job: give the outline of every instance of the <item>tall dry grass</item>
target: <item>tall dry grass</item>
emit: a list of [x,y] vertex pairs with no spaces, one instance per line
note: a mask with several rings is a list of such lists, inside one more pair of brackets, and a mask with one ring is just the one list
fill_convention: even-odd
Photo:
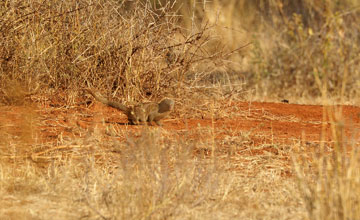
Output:
[[[186,1],[185,6],[181,8],[181,12],[186,15],[183,20],[184,24],[189,27],[196,18],[206,18],[217,24],[217,32],[220,32],[228,48],[236,48],[248,42],[253,44],[232,56],[228,63],[228,74],[233,75],[240,75],[246,79],[246,89],[255,89],[256,98],[262,100],[272,98],[287,98],[295,102],[308,102],[317,98],[317,103],[321,103],[321,94],[315,79],[315,74],[326,82],[329,96],[336,101],[341,98],[342,78],[347,74],[349,79],[346,83],[344,95],[345,99],[354,103],[359,100],[359,61],[358,57],[359,51],[359,0],[333,1],[311,1],[307,0],[295,1],[286,1],[280,0],[270,1],[258,0],[254,1],[234,0],[222,1],[215,0],[210,2],[204,2]],[[191,10],[195,4],[197,6],[195,10]]]
[[[323,143],[319,147],[316,153],[307,158],[303,156],[296,155],[294,158],[294,166],[297,179],[300,190],[307,209],[309,219],[316,220],[332,219],[336,220],[345,219],[360,219],[360,208],[359,204],[360,196],[360,176],[359,167],[360,169],[358,143],[350,140],[343,135],[344,130],[343,121],[339,121],[334,121],[333,132],[336,138],[334,143],[329,146]],[[300,155],[305,152],[299,152]]]
[[[181,7],[174,2],[122,1],[27,1],[4,1],[0,3],[0,60],[0,101],[9,105],[28,105],[27,98],[33,94],[59,97],[66,107],[77,103],[80,88],[94,87],[123,101],[151,100],[166,95],[175,97],[179,105],[177,114],[183,117],[220,117],[227,113],[215,111],[223,107],[217,100],[231,99],[247,93],[242,90],[245,81],[249,89],[255,88],[259,99],[264,96],[289,97],[340,97],[341,101],[358,98],[358,9],[356,0],[314,2],[310,1],[242,1],[183,2]],[[55,142],[44,142],[38,137],[42,122],[31,106],[21,116],[21,124],[2,123],[0,131],[0,219],[193,219],[359,219],[359,155],[356,146],[344,137],[341,117],[334,119],[332,129],[335,140],[329,151],[323,143],[318,153],[302,160],[294,156],[294,173],[298,179],[282,176],[286,163],[277,155],[236,157],[234,149],[240,146],[256,147],[261,150],[264,146],[252,146],[245,133],[237,133],[232,128],[171,131],[145,128],[141,134],[117,125],[103,130],[96,128],[92,131],[76,127],[77,134],[67,139],[59,133]],[[283,147],[285,155],[293,154],[295,145]],[[224,140],[215,139],[218,134],[224,135]],[[251,46],[236,50],[250,42]],[[14,126],[19,133],[12,132]]]
[[[309,219],[315,220],[332,219],[336,220],[349,219],[360,219],[360,187],[360,169],[359,138],[355,135],[359,132],[354,126],[353,121],[345,120],[342,110],[342,106],[331,106],[331,102],[328,98],[327,82],[323,80],[317,74],[315,77],[322,95],[323,105],[323,118],[329,118],[331,125],[331,134],[333,142],[329,143],[324,142],[326,121],[323,122],[323,130],[322,139],[314,154],[305,156],[307,154],[301,151],[293,155],[294,170],[301,193],[307,209]],[[340,92],[344,93],[348,75],[345,74]],[[345,127],[352,127],[350,136],[346,134]],[[343,94],[341,94],[341,101],[343,101]]]
[[[230,87],[230,91],[243,91],[244,85],[260,99],[271,97],[292,98],[295,102],[299,100],[303,102],[312,97],[321,97],[315,78],[316,74],[326,82],[329,96],[336,99],[341,98],[342,78],[346,73],[349,79],[345,84],[344,97],[348,100],[358,100],[359,75],[358,44],[359,23],[358,0],[313,2],[306,0],[291,2],[279,0],[273,1],[189,1],[178,2],[164,1],[137,1],[133,2],[103,1],[89,2],[84,0],[76,3],[53,2],[45,4],[35,1],[14,1],[1,3],[1,70],[1,88],[15,80],[21,81],[25,90],[31,93],[34,89],[35,82],[41,84],[42,91],[74,90],[87,86],[103,88],[114,96],[121,94],[123,101],[137,101],[141,99],[152,99],[165,94],[178,94],[188,87],[203,86],[203,80],[208,86],[218,83]],[[235,50],[249,43],[252,44],[240,50]]]
[[[215,55],[205,50],[205,45],[211,41],[211,26],[205,23],[192,30],[188,30],[178,25],[179,16],[174,5],[169,2],[163,5],[155,6],[148,1],[95,1],[45,2],[33,0],[28,2],[20,1],[7,1],[0,3],[1,24],[0,29],[2,36],[0,41],[1,73],[1,82],[0,86],[4,99],[8,93],[6,89],[15,82],[20,83],[26,92],[32,93],[38,85],[42,89],[37,92],[47,93],[53,95],[60,91],[66,91],[63,102],[68,101],[73,93],[85,87],[96,87],[114,95],[121,94],[123,101],[138,101],[146,99],[153,100],[165,94],[175,96],[182,92],[189,74],[194,72],[197,66],[209,63],[221,56],[219,52]],[[202,70],[205,74],[209,67]]]
[[[146,128],[142,131],[125,130],[123,126],[114,125],[107,128],[96,128],[92,131],[82,130],[82,136],[75,139],[63,139],[58,141],[57,145],[50,145],[46,143],[34,143],[29,145],[27,141],[17,141],[9,136],[8,144],[1,143],[0,172],[0,219],[7,219],[176,219],[192,218],[201,219],[230,219],[234,218],[251,219],[295,219],[306,214],[300,202],[300,196],[296,188],[296,184],[288,178],[283,178],[280,171],[265,168],[282,161],[274,156],[246,156],[244,162],[238,161],[236,156],[223,151],[229,147],[221,140],[217,141],[209,134],[218,135],[226,130],[213,131],[208,128],[201,128],[191,131],[187,130],[183,131],[183,136],[174,131]],[[234,135],[231,139],[232,144],[239,145],[244,141],[244,137]],[[264,167],[258,167],[258,163],[266,163]],[[14,151],[5,151],[10,146]],[[243,172],[234,172],[240,167]],[[256,163],[249,163],[245,161],[256,161]],[[107,130],[113,131],[110,136]],[[209,156],[209,151],[214,154]]]

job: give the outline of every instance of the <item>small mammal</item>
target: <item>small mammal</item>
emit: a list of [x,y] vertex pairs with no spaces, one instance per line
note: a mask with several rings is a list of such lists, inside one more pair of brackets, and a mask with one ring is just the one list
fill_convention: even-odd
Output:
[[123,104],[113,101],[107,99],[103,97],[100,93],[92,91],[91,89],[84,89],[89,93],[98,101],[104,104],[112,107],[118,109],[127,115],[129,123],[135,125],[142,124],[147,122],[151,125],[153,121],[160,126],[162,125],[160,120],[166,117],[174,108],[174,101],[171,99],[164,99],[159,103],[152,102],[139,104],[131,107],[128,107]]

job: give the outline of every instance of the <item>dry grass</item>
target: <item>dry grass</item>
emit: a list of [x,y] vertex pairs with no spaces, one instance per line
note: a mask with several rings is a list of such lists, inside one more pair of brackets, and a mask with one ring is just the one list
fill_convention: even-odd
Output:
[[[295,182],[291,179],[283,177],[277,166],[287,169],[277,155],[245,155],[241,160],[228,149],[229,145],[238,146],[244,145],[245,136],[235,136],[228,141],[214,140],[211,134],[216,135],[224,130],[213,131],[207,127],[181,133],[154,128],[146,128],[135,133],[131,130],[125,131],[118,126],[105,128],[99,128],[92,131],[85,131],[84,138],[60,142],[56,145],[34,144],[29,146],[20,142],[2,146],[0,189],[2,195],[0,213],[1,219],[75,219],[79,218],[92,219],[182,219],[186,218],[207,219],[230,219],[236,217],[247,219],[261,218],[266,219],[295,219],[306,214]],[[12,146],[17,152],[6,153],[4,148]],[[289,153],[289,147],[283,153]],[[109,136],[109,129],[113,131]]]
[[[338,98],[337,103],[358,101],[359,55],[359,28],[358,1],[326,1],[316,4],[306,0],[293,3],[282,1],[239,1],[185,2],[181,7],[168,1],[163,3],[146,1],[55,1],[47,2],[33,0],[29,1],[4,1],[0,3],[0,103],[14,106],[8,111],[14,111],[15,117],[0,119],[0,219],[255,219],[360,219],[359,206],[359,154],[354,143],[344,137],[342,116],[332,118],[334,144],[328,150],[320,139],[319,151],[312,156],[296,150],[305,148],[299,140],[290,145],[255,145],[251,138],[264,138],[259,134],[240,131],[233,127],[172,130],[145,127],[141,131],[125,126],[96,123],[89,130],[76,123],[79,114],[88,114],[77,105],[85,99],[81,88],[94,87],[108,96],[126,103],[154,100],[167,96],[176,100],[175,118],[204,118],[214,120],[246,113],[229,111],[232,102],[242,99],[295,98],[306,97],[305,103],[317,98],[329,106],[329,98]],[[60,120],[44,117],[40,111],[49,111],[48,115],[64,110],[77,109]],[[65,127],[63,132],[58,132],[57,127]],[[289,163],[289,156],[293,154],[293,163]],[[97,119],[105,121],[100,114]],[[258,155],[252,152],[266,152]]]
[[[314,103],[314,98],[322,96],[314,76],[318,75],[326,83],[329,97],[338,103],[341,97],[353,104],[359,100],[359,61],[358,57],[359,51],[359,40],[358,35],[360,30],[359,21],[359,0],[313,2],[308,0],[294,1],[285,1],[281,0],[271,1],[258,0],[254,1],[239,0],[235,1],[224,1],[214,0],[205,4],[204,2],[196,4],[192,1],[187,1],[181,12],[187,15],[183,20],[186,26],[191,27],[193,19],[205,17],[211,21],[216,22],[217,33],[221,33],[222,38],[228,48],[234,49],[249,42],[253,43],[232,56],[227,61],[227,74],[231,75],[240,76],[246,79],[246,89],[254,89],[254,98],[258,100],[278,100],[284,98],[289,99],[293,102],[310,103]],[[346,85],[345,92],[341,94],[342,83]],[[348,81],[344,82],[342,79],[344,75],[348,75]],[[190,10],[194,4],[197,6],[196,10]],[[316,99],[317,104],[322,103],[321,99]]]
[[[122,101],[128,101],[132,102],[147,99],[152,100],[164,95],[179,96],[187,82],[188,75],[194,72],[197,66],[204,66],[223,56],[221,51],[213,54],[205,50],[205,46],[211,42],[211,25],[204,23],[194,30],[187,30],[178,25],[178,15],[174,13],[174,6],[169,3],[157,8],[153,7],[150,2],[137,2],[98,1],[54,2],[47,4],[34,0],[26,3],[22,1],[2,2],[0,10],[2,15],[0,28],[3,35],[0,54],[1,60],[1,82],[2,93],[5,99],[9,96],[6,90],[7,86],[20,81],[25,91],[33,92],[35,85],[39,85],[42,93],[54,95],[65,90],[65,96],[62,101],[68,104],[74,104],[71,95],[84,87],[95,87],[113,95],[119,94],[123,97]],[[203,73],[197,73],[197,78],[206,74],[209,67],[203,68]]]
[[339,118],[333,122],[332,131],[336,141],[328,147],[322,142],[318,147],[315,153],[308,157],[304,157],[304,152],[301,151],[294,155],[293,159],[295,171],[297,177],[300,190],[308,212],[308,218],[316,220],[325,219],[356,219],[360,218],[359,205],[359,198],[360,193],[359,188],[360,178],[359,167],[360,169],[359,158],[358,143],[345,137],[344,134],[344,121]]
[[[343,116],[342,106],[334,108],[329,107],[324,108],[323,117],[329,117],[331,124],[331,131],[334,142],[326,147],[325,142],[321,142],[314,154],[307,158],[304,157],[304,153],[300,151],[298,154],[294,154],[293,161],[295,172],[301,193],[307,209],[309,219],[313,220],[330,219],[360,219],[359,198],[360,193],[359,189],[360,185],[360,164],[357,137],[352,136],[350,138],[345,135],[345,125],[350,122],[346,122]],[[319,83],[320,90],[322,93],[324,106],[330,106],[327,97],[327,92],[326,83],[321,83],[320,78],[316,76]],[[357,133],[356,129],[353,129],[353,134]],[[346,89],[341,87],[340,91],[344,91]],[[323,121],[323,128],[327,125]],[[343,80],[347,80],[347,74]],[[342,87],[347,86],[343,83]]]

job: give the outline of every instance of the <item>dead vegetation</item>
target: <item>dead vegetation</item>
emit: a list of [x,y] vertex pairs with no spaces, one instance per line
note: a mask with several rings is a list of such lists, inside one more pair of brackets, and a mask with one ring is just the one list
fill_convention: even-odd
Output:
[[[308,0],[294,1],[285,1],[281,0],[269,1],[260,0],[250,1],[243,0],[222,2],[216,0],[205,4],[199,4],[197,10],[189,10],[194,4],[188,0],[181,9],[184,15],[183,23],[190,28],[193,20],[188,18],[205,18],[217,23],[216,29],[229,48],[238,48],[239,44],[251,42],[252,44],[234,55],[227,60],[227,74],[234,78],[244,78],[246,83],[245,87],[247,91],[252,89],[252,98],[259,100],[274,100],[289,99],[294,102],[313,103],[315,98],[317,104],[321,103],[321,93],[316,77],[318,77],[324,82],[330,99],[338,104],[341,98],[355,105],[359,99],[359,42],[359,0],[313,2]],[[342,79],[347,77],[347,81]]]
[[[0,219],[246,219],[360,219],[359,206],[359,166],[358,139],[346,137],[344,128],[349,122],[343,120],[341,110],[324,112],[323,126],[331,126],[331,142],[323,139],[310,143],[302,139],[293,139],[280,142],[279,137],[254,132],[265,123],[258,123],[255,128],[243,131],[234,123],[224,122],[222,127],[215,126],[218,120],[240,118],[252,120],[296,122],[301,119],[268,114],[262,109],[253,109],[250,101],[275,97],[287,98],[292,102],[301,97],[312,103],[317,97],[325,107],[333,103],[328,98],[338,98],[337,103],[358,100],[358,41],[359,19],[357,1],[313,3],[307,0],[295,2],[275,1],[229,1],[227,5],[219,1],[197,3],[170,1],[49,1],[25,1],[4,1],[0,3],[0,123]],[[82,91],[90,87],[115,100],[131,105],[141,102],[159,101],[164,97],[175,99],[175,110],[165,128],[127,126],[118,113],[90,102]],[[238,109],[234,103],[242,99],[250,100],[248,109]]]

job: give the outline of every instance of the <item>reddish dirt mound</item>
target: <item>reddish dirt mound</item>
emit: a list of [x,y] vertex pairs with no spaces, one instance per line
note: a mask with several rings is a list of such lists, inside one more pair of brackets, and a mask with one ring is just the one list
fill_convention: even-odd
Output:
[[237,103],[238,108],[241,110],[248,111],[249,116],[228,121],[229,124],[234,127],[240,127],[246,130],[253,129],[254,131],[259,133],[270,134],[274,140],[284,140],[288,142],[295,139],[301,139],[307,141],[320,141],[322,132],[324,130],[325,136],[321,137],[326,141],[332,141],[331,127],[344,125],[346,135],[349,137],[359,137],[360,117],[360,108],[353,106],[331,106],[327,107],[312,105],[303,105],[276,103],[261,103],[256,102],[252,103]]
[[[359,130],[360,126],[360,108],[355,106],[335,106],[327,107],[311,105],[303,105],[276,103],[241,102],[232,104],[238,112],[234,112],[234,117],[228,118],[206,119],[172,119],[164,120],[164,129],[173,130],[177,130],[192,129],[198,127],[212,127],[216,130],[225,128],[234,131],[250,132],[254,134],[267,136],[267,138],[261,140],[253,140],[259,143],[292,143],[293,140],[320,141],[322,132],[325,131],[325,136],[321,137],[326,141],[332,141],[331,126],[344,126],[346,136],[354,138],[358,141],[360,136]],[[91,129],[91,127],[101,124],[105,118],[105,123],[114,123],[120,126],[124,125],[128,129],[135,129],[142,126],[126,126],[127,120],[125,115],[116,110],[101,104],[96,103],[89,108],[82,106],[72,108],[46,107],[30,107],[8,106],[0,107],[0,118],[2,130],[5,129],[8,134],[18,136],[24,133],[23,129],[30,125],[35,129],[40,132],[42,137],[48,141],[58,138],[59,135],[68,136],[76,136],[76,127]],[[341,117],[333,112],[341,112],[341,108],[343,113]],[[31,121],[32,115],[36,115],[34,123]],[[219,132],[216,138],[221,138],[221,132]],[[36,128],[35,124],[42,124]]]
[[[209,157],[212,151],[212,141],[216,141],[215,153],[232,164],[234,170],[249,173],[250,166],[253,173],[261,172],[261,169],[268,169],[281,170],[281,175],[287,176],[291,175],[291,162],[289,153],[297,146],[306,146],[300,148],[308,152],[318,151],[320,140],[331,144],[334,139],[334,126],[344,127],[341,140],[350,140],[360,143],[360,108],[353,106],[336,106],[328,107],[309,105],[301,105],[277,103],[239,102],[226,106],[229,116],[224,118],[180,119],[173,115],[164,122],[163,130],[172,131],[164,134],[175,138],[183,136],[196,143],[194,154],[201,157]],[[114,137],[123,140],[126,135],[136,136],[143,126],[128,126],[126,116],[115,109],[106,106],[95,102],[91,107],[84,106],[62,107],[53,103],[45,106],[35,105],[30,107],[14,106],[6,106],[0,107],[0,140],[10,147],[15,141],[20,141],[22,147],[13,148],[7,147],[0,149],[1,155],[5,158],[30,158],[43,156],[44,167],[48,166],[49,162],[60,155],[93,151],[91,143],[87,145],[84,136],[91,136],[96,127],[102,129],[102,134],[109,125],[115,127],[122,134]],[[69,140],[69,145],[60,143],[64,140]],[[78,141],[86,145],[71,144]],[[116,157],[116,151],[113,155],[109,148],[110,156]],[[102,139],[103,142],[109,136],[105,135]],[[342,117],[335,112],[342,112]],[[110,158],[102,158],[106,161]]]

